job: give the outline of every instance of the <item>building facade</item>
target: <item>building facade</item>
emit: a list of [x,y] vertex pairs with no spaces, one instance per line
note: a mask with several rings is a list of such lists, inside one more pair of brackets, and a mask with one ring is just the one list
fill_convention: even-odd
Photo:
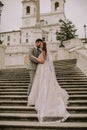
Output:
[[[22,28],[21,26],[20,30],[17,30],[13,31],[15,30],[8,32],[4,32],[0,33],[0,36],[2,41],[4,45],[17,45],[24,44],[22,45],[29,44],[33,44],[38,37],[36,37],[36,17],[37,13],[36,15],[37,9],[36,0],[22,0]],[[41,38],[46,41],[51,42],[55,42],[57,41],[56,36],[56,32],[59,30],[60,26],[59,20],[61,19],[65,20],[65,16],[64,9],[65,0],[51,0],[51,11],[50,13],[46,13],[40,14],[40,22]]]

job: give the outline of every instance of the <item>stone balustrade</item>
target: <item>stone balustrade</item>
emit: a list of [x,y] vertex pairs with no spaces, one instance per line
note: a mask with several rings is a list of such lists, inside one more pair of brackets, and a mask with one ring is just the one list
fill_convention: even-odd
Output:
[[[82,41],[79,39],[72,39],[66,42],[64,42],[65,47],[60,48],[59,45],[59,43],[57,42],[50,44],[52,43],[48,43],[48,45],[50,48],[49,47],[51,54],[51,56],[53,61],[57,60],[70,59],[77,59],[78,57],[78,50],[85,50],[87,46],[85,45],[83,45]],[[33,47],[35,45],[33,44],[29,45],[31,44],[23,45],[25,44],[21,45],[23,44],[19,45],[9,46],[6,48],[5,55],[5,64],[6,68],[15,68],[26,67],[29,61],[27,60],[29,59],[28,56],[29,47]]]
[[77,67],[79,67],[83,73],[87,76],[87,50],[79,50],[78,53],[77,63]]
[[27,60],[28,58],[29,47],[30,47],[34,46],[32,45],[28,44],[30,45],[18,45],[8,46],[5,53],[5,67],[8,68],[22,68],[20,67],[24,68],[23,67],[25,68],[27,66],[28,62]]
[[4,45],[0,45],[0,70],[4,69],[5,67],[5,51],[6,47]]

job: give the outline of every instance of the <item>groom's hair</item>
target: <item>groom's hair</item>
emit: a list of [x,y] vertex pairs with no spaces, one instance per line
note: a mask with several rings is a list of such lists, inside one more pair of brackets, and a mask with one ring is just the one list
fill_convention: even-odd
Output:
[[43,40],[41,39],[36,39],[35,43],[38,42],[43,42]]

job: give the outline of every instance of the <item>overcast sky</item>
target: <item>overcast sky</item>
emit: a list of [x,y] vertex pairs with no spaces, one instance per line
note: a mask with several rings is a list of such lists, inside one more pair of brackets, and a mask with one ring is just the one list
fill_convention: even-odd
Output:
[[[1,17],[1,29],[4,33],[4,31],[9,31],[16,30],[20,29],[22,21],[21,19],[22,15],[22,5],[21,1],[23,0],[1,0],[4,5],[4,6]],[[77,33],[78,35],[79,33],[79,37],[84,37],[84,30],[83,26],[86,25],[87,25],[87,0],[66,0],[65,9],[65,14],[67,19],[71,20],[78,30]],[[41,5],[40,9],[41,13],[51,12],[50,11],[51,5],[50,0],[40,0],[40,5]]]

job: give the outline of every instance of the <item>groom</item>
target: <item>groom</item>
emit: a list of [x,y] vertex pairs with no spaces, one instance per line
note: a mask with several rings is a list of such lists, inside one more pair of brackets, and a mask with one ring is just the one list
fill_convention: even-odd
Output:
[[40,54],[41,53],[40,48],[42,41],[41,39],[37,39],[35,42],[35,47],[31,48],[29,48],[29,68],[30,78],[30,82],[28,90],[28,96],[31,90],[32,85],[35,74],[38,63],[38,62],[30,56],[35,55],[33,56],[38,57]]

